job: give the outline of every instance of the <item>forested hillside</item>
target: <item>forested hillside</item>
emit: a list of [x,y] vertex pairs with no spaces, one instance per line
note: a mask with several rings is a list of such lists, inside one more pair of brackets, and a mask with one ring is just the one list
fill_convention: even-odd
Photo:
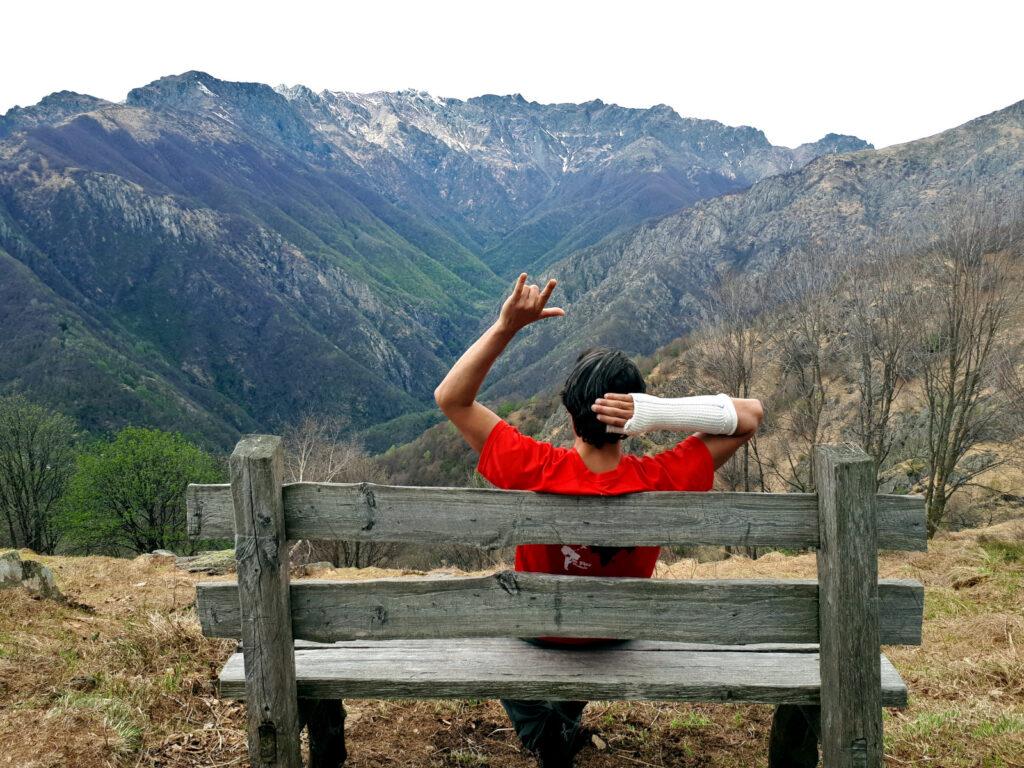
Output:
[[669,108],[627,109],[601,103],[541,105],[516,96],[487,96],[463,101],[414,92],[357,94],[223,81],[194,70],[135,88],[121,104],[63,90],[31,106],[12,108],[0,121],[0,317],[6,332],[0,340],[0,392],[16,390],[66,413],[95,435],[132,423],[178,429],[217,449],[229,447],[241,431],[284,429],[308,413],[343,417],[353,430],[404,416],[405,434],[423,423],[409,417],[430,407],[431,389],[492,308],[509,275],[525,267],[537,269],[605,235],[801,165],[819,154],[864,148],[861,139],[832,135],[793,150],[772,146],[759,130],[681,117]]
[[[824,442],[855,442],[877,460],[879,488],[888,492],[925,494],[933,527],[991,524],[1018,513],[1024,504],[1024,315],[1020,289],[1024,275],[1024,208],[996,209],[978,202],[938,211],[930,227],[913,235],[893,236],[858,251],[805,250],[780,260],[766,271],[719,276],[695,307],[695,329],[638,360],[652,393],[664,396],[726,392],[738,397],[757,397],[764,402],[767,416],[757,439],[717,474],[719,487],[730,490],[811,492],[815,487],[809,460],[813,444]],[[481,481],[473,475],[476,457],[450,424],[435,425],[412,443],[393,448],[378,459],[397,483],[459,485]],[[484,396],[485,401],[527,434],[569,447],[574,437],[554,386],[527,400]],[[671,446],[681,436],[658,432],[626,440],[627,451],[648,452]],[[576,357],[568,355],[551,373],[563,379]]]

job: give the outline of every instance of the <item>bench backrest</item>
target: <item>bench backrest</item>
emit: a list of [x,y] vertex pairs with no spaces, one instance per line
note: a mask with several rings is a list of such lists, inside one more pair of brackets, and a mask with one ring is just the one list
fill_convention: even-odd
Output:
[[[681,580],[613,579],[504,572],[484,577],[289,582],[278,553],[285,540],[309,539],[470,545],[490,549],[524,543],[564,543],[609,546],[703,544],[818,548],[819,564],[846,593],[858,583],[876,618],[879,641],[888,644],[919,644],[924,593],[917,581],[877,579],[876,549],[924,550],[926,543],[924,506],[921,497],[875,495],[871,462],[860,452],[819,446],[816,458],[823,494],[647,493],[613,497],[577,497],[482,489],[394,487],[370,484],[282,483],[280,439],[254,435],[241,440],[232,457],[232,484],[188,487],[189,532],[195,537],[235,536],[240,585],[246,590],[246,563],[261,573],[276,570],[293,638],[328,642],[352,639],[513,636],[627,637],[718,644],[819,642],[823,623],[818,582],[803,580]],[[198,612],[206,635],[242,637],[246,602],[237,583],[213,582],[198,585]],[[871,487],[851,487],[848,476],[857,467],[871,470]],[[851,602],[833,608],[836,622],[858,621],[856,610],[843,617]],[[247,601],[267,602],[267,592],[254,593]]]

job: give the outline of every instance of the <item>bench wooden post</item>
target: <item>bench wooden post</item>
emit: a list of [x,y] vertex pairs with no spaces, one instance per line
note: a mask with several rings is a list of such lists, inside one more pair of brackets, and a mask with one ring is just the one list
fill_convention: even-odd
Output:
[[819,501],[820,544],[817,553],[819,604],[822,751],[824,768],[882,768],[883,761],[877,561],[877,530],[874,461],[861,450],[835,446],[815,446],[813,462]]
[[253,768],[301,768],[299,725],[290,606],[288,562],[282,492],[283,472],[283,452],[280,438],[266,435],[243,436],[230,458],[231,487],[234,507],[237,576],[246,685],[249,757]]

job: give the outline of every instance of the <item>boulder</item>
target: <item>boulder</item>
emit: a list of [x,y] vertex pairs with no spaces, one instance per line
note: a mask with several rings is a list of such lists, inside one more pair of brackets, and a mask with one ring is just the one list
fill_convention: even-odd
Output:
[[19,586],[40,598],[49,599],[65,603],[65,598],[58,588],[51,569],[39,562],[29,560],[23,561],[17,551],[9,551],[0,555],[0,588]]
[[332,569],[335,567],[331,562],[321,561],[298,566],[293,569],[293,574],[299,578],[311,576],[316,573]]
[[175,560],[177,567],[183,570],[211,574],[225,574],[234,570],[236,565],[235,552],[233,548],[225,550],[200,552],[196,555],[179,557]]
[[13,550],[0,554],[0,588],[20,585],[22,577],[22,562],[18,552]]
[[162,549],[158,549],[150,553],[145,553],[136,557],[136,562],[151,564],[161,564],[172,565],[176,564],[177,556],[171,551]]

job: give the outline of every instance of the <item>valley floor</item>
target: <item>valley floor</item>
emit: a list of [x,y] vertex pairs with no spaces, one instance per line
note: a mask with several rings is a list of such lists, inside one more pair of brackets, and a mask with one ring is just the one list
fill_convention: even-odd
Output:
[[[55,571],[59,584],[72,601],[68,606],[31,598],[20,589],[3,592],[0,613],[0,765],[23,768],[159,766],[165,768],[245,766],[242,706],[216,698],[215,677],[234,642],[202,638],[193,609],[195,577],[166,564],[95,557],[38,557]],[[889,654],[911,688],[910,708],[885,714],[886,765],[1024,767],[1024,522],[1017,520],[987,529],[944,535],[931,543],[929,553],[882,555],[880,576],[919,579],[926,585],[924,644],[919,648],[893,648]],[[623,766],[701,766],[731,768],[764,765],[771,708],[763,706],[678,705],[616,702],[590,704],[584,722],[600,734],[604,749],[587,748],[576,762],[580,768]],[[407,702],[347,701],[349,764],[352,768],[470,766],[525,768],[534,764],[522,754],[498,702]],[[659,577],[815,577],[814,556],[771,553],[755,561],[740,557],[707,563],[685,560],[659,567]],[[331,577],[362,578],[396,573],[368,570],[330,572]]]

